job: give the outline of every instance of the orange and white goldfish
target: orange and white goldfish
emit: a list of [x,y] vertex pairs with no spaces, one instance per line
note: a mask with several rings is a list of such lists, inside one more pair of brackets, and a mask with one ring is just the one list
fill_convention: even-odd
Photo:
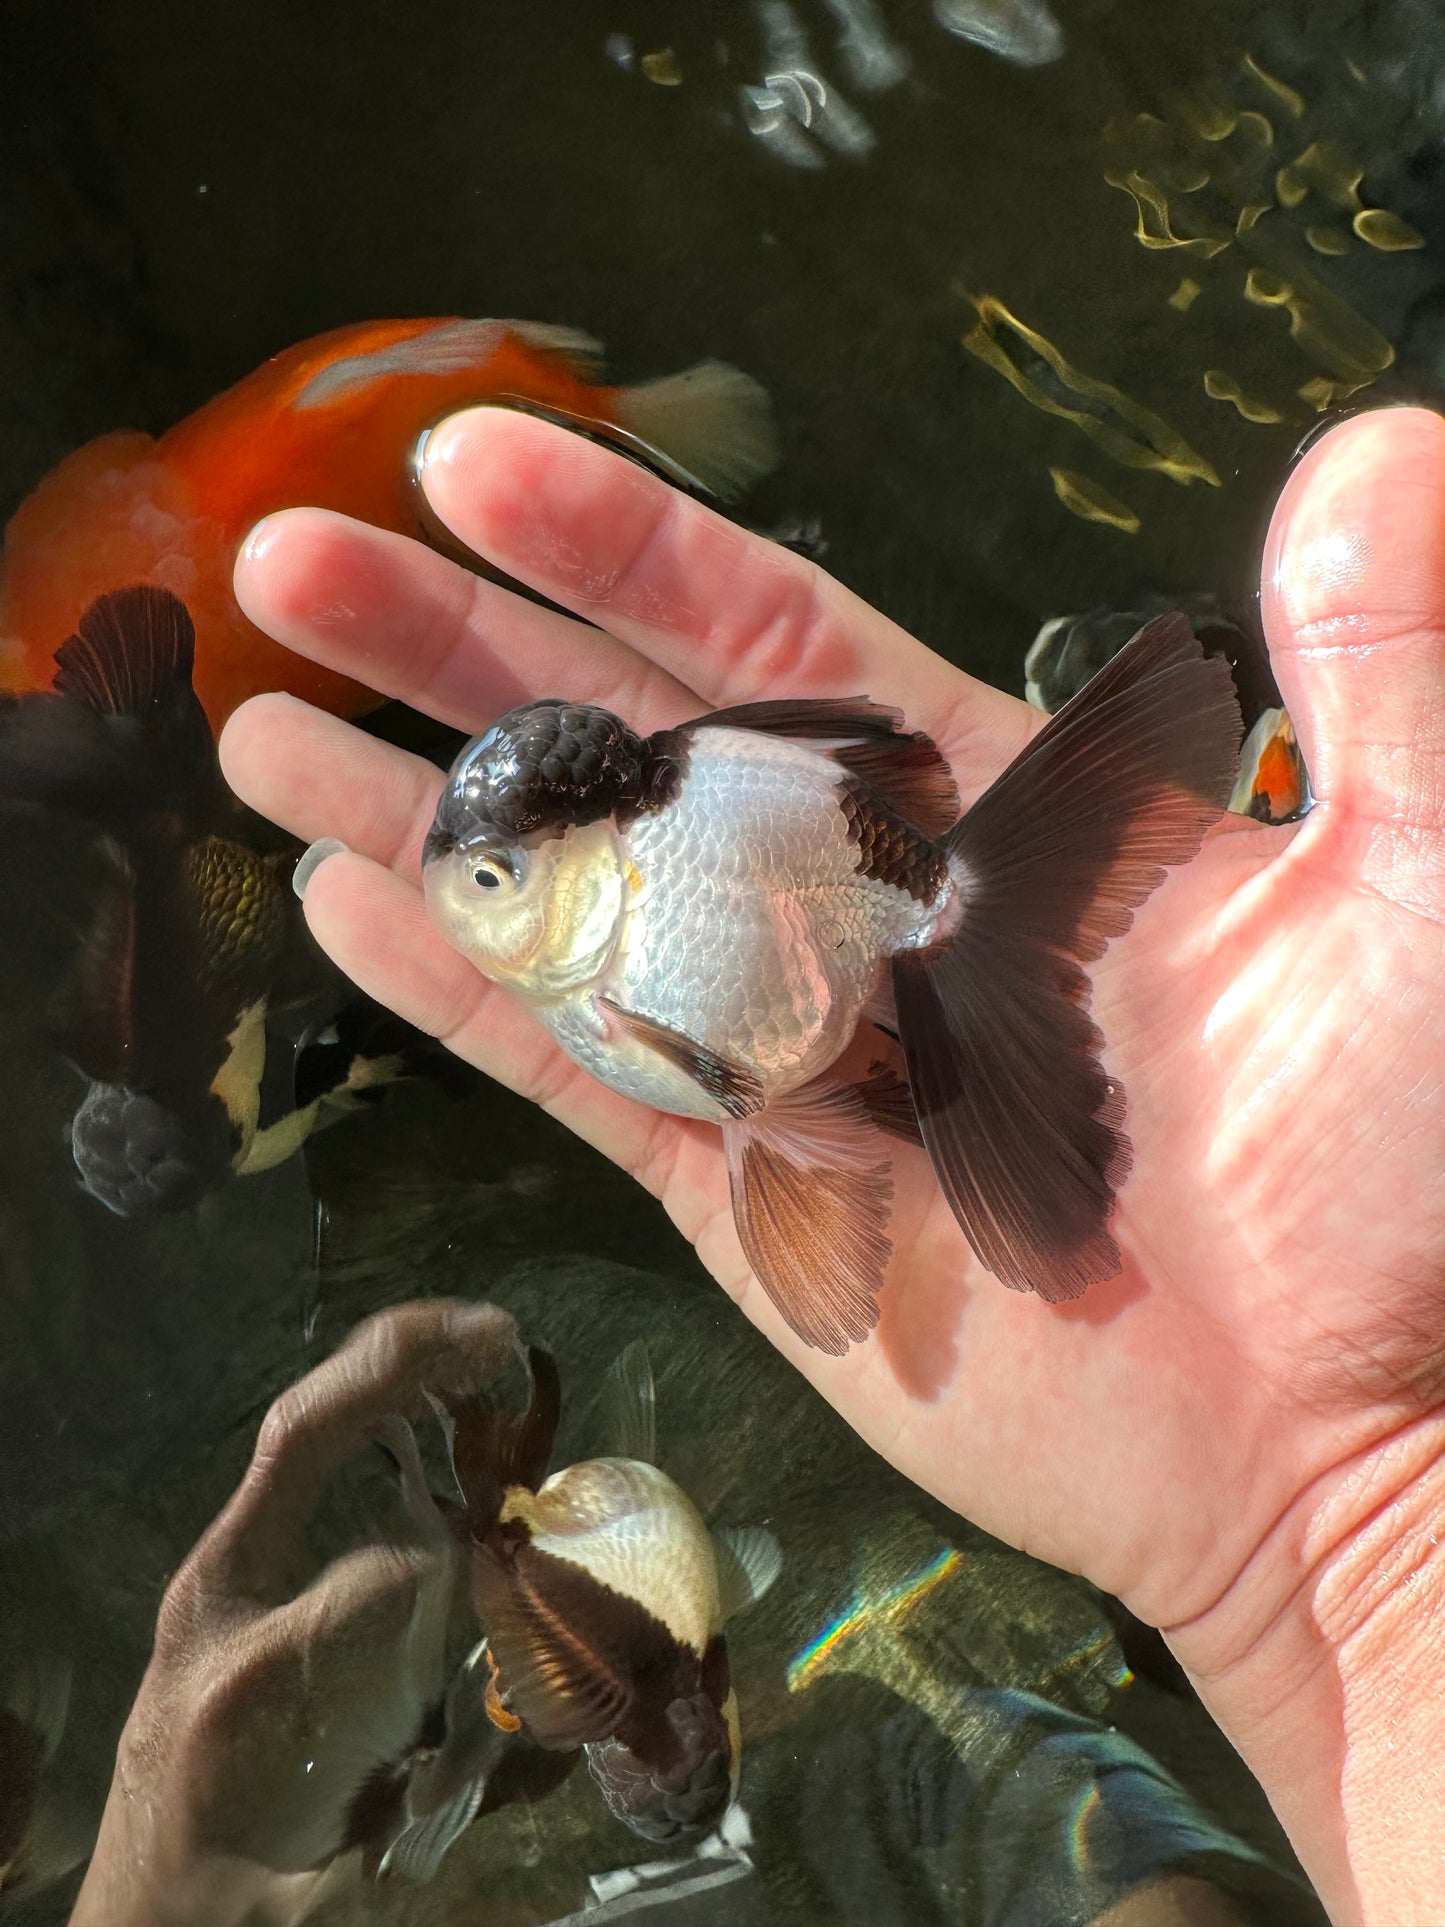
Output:
[[343,716],[359,715],[384,700],[362,684],[287,651],[246,620],[232,593],[232,571],[239,545],[259,518],[286,506],[319,505],[407,535],[426,533],[413,463],[420,436],[450,412],[487,402],[530,410],[599,436],[648,460],[675,480],[730,498],[774,464],[776,443],[766,394],[749,376],[712,360],[677,375],[626,388],[602,382],[600,345],[575,330],[529,322],[449,318],[376,321],[341,328],[286,349],[158,438],[125,430],[99,437],[58,463],[7,524],[0,576],[0,692],[50,688],[54,656],[96,596],[141,583],[168,589],[186,602],[196,626],[194,687],[215,730],[247,696],[280,688]]
[[1075,614],[1050,618],[1040,628],[1024,659],[1025,695],[1031,705],[1047,713],[1055,712],[1119,651],[1144,621],[1177,605],[1187,613],[1207,653],[1222,656],[1233,668],[1244,714],[1255,717],[1241,751],[1240,772],[1227,806],[1229,811],[1268,824],[1285,824],[1308,812],[1314,800],[1307,768],[1288,713],[1280,705],[1261,638],[1252,622],[1229,612],[1212,594],[1192,594],[1174,603],[1156,593],[1142,594],[1131,610],[1100,606]]
[[[549,700],[517,707],[462,752],[452,769],[422,854],[426,904],[439,931],[484,974],[519,995],[568,1056],[609,1088],[659,1110],[721,1125],[740,1244],[786,1322],[808,1343],[838,1355],[871,1331],[891,1251],[892,1171],[880,1130],[898,1131],[899,1098],[910,1101],[943,1192],[983,1264],[1006,1284],[1057,1301],[1117,1272],[1121,1259],[1107,1222],[1129,1154],[1122,1090],[1100,1062],[1102,1039],[1086,1014],[1088,970],[1172,866],[1188,862],[1227,803],[1243,728],[1228,665],[1204,654],[1185,616],[1152,620],[1031,742],[966,814],[937,747],[867,699],[772,701],[715,712],[644,739],[604,709]],[[876,1022],[898,1034],[909,1090],[874,1073],[861,1083],[836,1068],[861,1027]]]

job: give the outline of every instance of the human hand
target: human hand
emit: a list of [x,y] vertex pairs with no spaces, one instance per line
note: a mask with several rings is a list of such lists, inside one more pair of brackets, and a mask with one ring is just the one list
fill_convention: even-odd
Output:
[[[447,946],[426,919],[418,886],[420,849],[442,781],[437,770],[285,698],[263,697],[236,713],[221,744],[225,771],[241,795],[302,837],[340,836],[354,853],[327,860],[307,888],[306,913],[322,945],[363,988],[542,1105],[633,1173],[663,1204],[727,1291],[873,1445],[905,1472],[995,1534],[1088,1576],[1162,1628],[1270,1792],[1340,1919],[1409,1919],[1442,1831],[1403,1856],[1368,1792],[1384,1769],[1379,1702],[1419,1746],[1411,1783],[1445,1795],[1445,1769],[1418,1697],[1392,1690],[1393,1668],[1429,1647],[1418,1613],[1443,1585],[1430,1524],[1445,1480],[1438,1337],[1445,1305],[1445,1046],[1434,991],[1445,951],[1445,564],[1434,531],[1445,510],[1445,421],[1404,409],[1351,420],[1314,447],[1285,488],[1267,550],[1265,610],[1272,655],[1320,800],[1298,829],[1233,828],[1165,882],[1093,973],[1108,1067],[1124,1081],[1136,1160],[1113,1222],[1125,1269],[1075,1303],[1053,1306],[1002,1289],[975,1261],[919,1154],[900,1151],[894,1258],[877,1339],[836,1360],[803,1347],[749,1276],[734,1232],[719,1133],[613,1097],[560,1055],[526,1013]],[[311,510],[265,521],[238,563],[237,590],[250,616],[293,648],[472,731],[527,694],[600,702],[646,732],[724,703],[867,692],[936,738],[968,803],[1021,747],[1038,720],[1021,703],[958,673],[803,560],[740,530],[603,450],[523,416],[485,409],[452,419],[430,437],[423,476],[433,511],[469,547],[602,630],[535,606],[412,543]]]
[[448,1543],[382,1542],[359,1547],[301,1584],[305,1530],[328,1480],[365,1449],[385,1421],[424,1410],[423,1390],[468,1393],[495,1379],[515,1352],[515,1322],[495,1306],[434,1300],[394,1307],[359,1325],[339,1350],[272,1404],[240,1486],[173,1577],[160,1609],[153,1657],[119,1743],[114,1782],[71,1927],[188,1927],[199,1920],[220,1927],[284,1899],[288,1879],[324,1866],[346,1846],[363,1843],[353,1804],[378,1768],[400,1777],[446,1687],[446,1633],[455,1595],[465,1592],[464,1564]]

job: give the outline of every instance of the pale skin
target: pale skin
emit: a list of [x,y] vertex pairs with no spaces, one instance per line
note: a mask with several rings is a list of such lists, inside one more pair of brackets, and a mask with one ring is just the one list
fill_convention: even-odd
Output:
[[[657,1196],[722,1286],[866,1439],[906,1474],[994,1533],[1091,1578],[1159,1627],[1266,1788],[1338,1924],[1445,1920],[1445,1560],[1435,1544],[1445,1513],[1445,1031],[1437,991],[1445,940],[1445,420],[1400,409],[1347,421],[1312,448],[1282,493],[1264,556],[1264,612],[1273,662],[1314,778],[1319,804],[1301,828],[1227,827],[1160,889],[1095,971],[1095,1009],[1127,1096],[1136,1159],[1113,1220],[1125,1270],[1065,1308],[1007,1291],[979,1267],[916,1153],[902,1153],[896,1247],[877,1335],[839,1360],[807,1350],[785,1327],[748,1271],[733,1229],[719,1132],[631,1106],[574,1069],[510,995],[488,984],[431,929],[419,893],[419,854],[442,779],[435,769],[282,696],[255,699],[226,728],[222,762],[237,791],[302,838],[340,837],[354,853],[325,861],[305,898],[317,938],[362,987],[564,1121]],[[937,738],[969,802],[1039,725],[1023,704],[959,673],[817,570],[587,442],[523,416],[485,409],[453,418],[430,438],[424,480],[433,510],[466,545],[581,618],[540,609],[414,543],[309,509],[268,518],[241,556],[235,582],[246,611],[284,643],[470,731],[535,693],[602,703],[644,731],[737,701],[867,692]]]

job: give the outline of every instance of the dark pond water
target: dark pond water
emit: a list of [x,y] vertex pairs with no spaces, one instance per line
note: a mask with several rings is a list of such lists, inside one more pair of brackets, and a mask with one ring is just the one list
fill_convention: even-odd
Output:
[[[245,6],[9,2],[0,50],[0,506],[8,514],[67,451],[116,426],[160,431],[293,340],[374,315],[521,315],[594,333],[624,379],[722,356],[773,394],[786,453],[745,511],[764,528],[817,524],[837,575],[963,667],[1021,690],[1023,653],[1043,617],[1158,593],[1214,592],[1248,618],[1264,518],[1296,446],[1322,419],[1360,399],[1439,395],[1445,370],[1445,58],[1433,9],[989,0],[686,0],[253,1]],[[236,1483],[267,1403],[380,1306],[440,1293],[495,1298],[557,1356],[569,1400],[558,1464],[604,1448],[599,1399],[609,1365],[640,1338],[656,1375],[661,1460],[703,1505],[778,1533],[785,1575],[731,1642],[747,1740],[739,1819],[710,1859],[645,1846],[608,1816],[583,1772],[539,1805],[510,1806],[471,1825],[427,1886],[332,1884],[305,1897],[313,1919],[557,1921],[591,1900],[686,1921],[1194,1922],[1320,1920],[1261,1797],[1151,1638],[1081,1584],[997,1547],[891,1476],[731,1312],[658,1211],[605,1163],[504,1091],[467,1075],[417,1077],[284,1164],[169,1216],[122,1221],[79,1192],[66,1147],[79,1086],[48,1040],[47,1002],[90,912],[92,841],[61,818],[15,809],[0,816],[0,1062],[0,1707],[69,1704],[0,1912],[34,1924],[67,1917],[167,1579]],[[318,1527],[317,1557],[394,1525],[394,1483],[377,1455]],[[237,1848],[264,1865],[279,1838],[253,1767],[236,1780]],[[377,1659],[360,1646],[330,1716],[374,1689]]]

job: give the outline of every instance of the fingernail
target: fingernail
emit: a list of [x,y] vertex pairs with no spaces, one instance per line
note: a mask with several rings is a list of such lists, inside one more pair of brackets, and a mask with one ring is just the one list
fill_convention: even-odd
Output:
[[249,564],[260,561],[274,544],[278,531],[279,516],[273,514],[264,517],[254,525],[242,543],[239,553],[239,561]]
[[292,885],[295,895],[304,900],[305,892],[316,872],[327,859],[338,854],[348,853],[348,845],[336,838],[323,838],[312,843],[298,860],[293,872]]

